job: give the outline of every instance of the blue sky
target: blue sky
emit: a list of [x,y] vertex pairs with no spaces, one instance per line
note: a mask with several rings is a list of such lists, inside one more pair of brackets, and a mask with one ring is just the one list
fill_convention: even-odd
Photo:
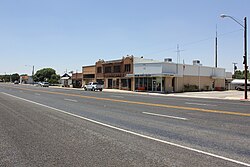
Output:
[[233,71],[232,61],[238,63],[238,68],[243,69],[242,63],[243,49],[243,29],[232,20],[228,18],[220,19],[220,13],[228,14],[238,19],[242,23],[244,15],[249,18],[250,14],[249,8],[250,4],[249,0],[180,0],[0,0],[0,74],[8,73],[31,74],[33,64],[36,70],[47,67],[54,68],[58,74],[62,74],[66,71],[80,71],[83,65],[91,65],[99,59],[103,59],[107,60],[118,59],[126,55],[142,56],[158,60],[162,60],[165,58],[172,58],[176,63],[176,48],[178,43],[181,50],[181,63],[184,58],[185,64],[191,64],[193,59],[199,59],[204,66],[214,66],[214,41],[217,23],[218,35],[218,65],[228,71]]

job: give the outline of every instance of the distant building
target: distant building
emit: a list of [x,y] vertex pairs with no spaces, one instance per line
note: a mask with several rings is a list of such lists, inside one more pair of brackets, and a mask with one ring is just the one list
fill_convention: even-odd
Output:
[[83,86],[90,82],[95,82],[96,80],[96,76],[95,78],[96,74],[96,69],[95,65],[90,65],[92,66],[83,66],[82,69],[82,76],[83,74],[82,81],[82,86]]
[[[233,79],[229,84],[229,89],[234,90],[235,90],[237,86],[240,86],[245,85],[245,79]],[[247,84],[250,84],[250,80],[247,80]]]
[[32,76],[24,75],[25,76],[20,76],[20,83],[23,84],[33,84],[34,82],[34,81]]
[[65,74],[61,76],[60,81],[60,82],[63,87],[70,87],[71,84],[72,86],[72,81],[71,76],[66,73]]
[[82,86],[83,74],[81,73],[73,73],[71,78],[72,80],[73,87],[77,88],[81,88]]

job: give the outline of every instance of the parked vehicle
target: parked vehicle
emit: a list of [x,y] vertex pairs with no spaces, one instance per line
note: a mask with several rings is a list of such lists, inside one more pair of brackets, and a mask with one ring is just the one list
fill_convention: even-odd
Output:
[[100,84],[96,82],[90,82],[84,86],[84,89],[87,90],[95,91],[96,90],[102,91],[103,89],[103,85]]
[[[245,84],[241,84],[241,85],[235,87],[236,90],[241,90],[239,91],[245,90]],[[247,84],[247,90],[250,90],[250,84]]]
[[18,84],[20,83],[16,80],[15,79],[14,84]]
[[42,87],[49,87],[49,82],[39,82],[38,85]]

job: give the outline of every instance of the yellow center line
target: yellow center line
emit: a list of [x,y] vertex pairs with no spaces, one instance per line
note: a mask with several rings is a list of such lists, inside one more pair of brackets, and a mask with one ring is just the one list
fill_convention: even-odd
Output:
[[[73,97],[78,97],[82,98],[99,100],[115,102],[131,104],[141,105],[157,107],[170,108],[185,110],[199,111],[202,112],[215,113],[231,115],[244,116],[250,117],[250,113],[245,113],[229,111],[217,110],[206,109],[189,107],[179,106],[162,104],[158,104],[142,102],[132,101],[115,99],[98,97],[91,96],[87,96],[74,94],[68,94],[59,92],[55,92],[40,90],[35,90],[24,88],[16,88],[18,89],[30,91],[35,92],[40,92],[44,93],[61,95]],[[13,88],[12,86],[11,88]]]

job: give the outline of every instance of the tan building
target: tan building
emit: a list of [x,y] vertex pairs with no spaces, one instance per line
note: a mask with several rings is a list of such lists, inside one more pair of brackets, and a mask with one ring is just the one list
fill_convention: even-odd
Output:
[[71,80],[72,78],[72,83],[74,88],[81,88],[82,86],[83,74],[81,73],[73,73],[72,76]]
[[126,56],[121,59],[117,60],[113,60],[109,61],[100,60],[97,62],[96,63],[96,81],[104,84],[104,88],[119,89],[127,90],[131,90],[131,78],[127,78],[126,75],[129,74],[133,74],[133,56]]
[[96,70],[95,65],[90,65],[92,66],[83,66],[82,69],[82,86],[83,86],[90,82],[95,82],[96,80],[95,75],[96,77]]
[[134,58],[134,74],[130,75],[130,77],[133,77],[135,81],[135,87],[134,91],[141,91],[164,92],[175,92],[192,91],[215,90],[225,90],[225,84],[226,74],[225,69],[212,67],[202,66],[198,60],[193,61],[193,65],[181,64],[172,63],[171,59],[167,59],[164,61],[157,61],[149,59],[139,58]]
[[125,57],[120,58],[122,59],[108,61],[102,60],[101,59],[94,64],[96,65],[88,66],[83,66],[82,69],[83,78],[82,81],[82,85],[84,85],[88,83],[89,82],[96,82],[104,84],[104,88],[130,90],[132,90],[132,85],[131,78],[126,77],[128,73],[129,74],[133,74],[133,56],[127,56]]

